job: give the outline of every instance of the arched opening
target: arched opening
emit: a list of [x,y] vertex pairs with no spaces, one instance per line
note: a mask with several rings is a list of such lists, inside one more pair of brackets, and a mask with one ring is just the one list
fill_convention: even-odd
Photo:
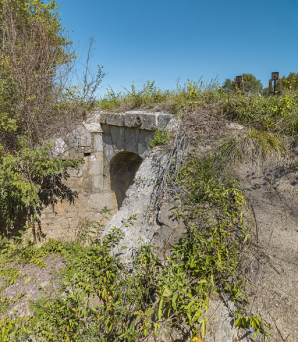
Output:
[[116,197],[118,205],[118,208],[120,208],[124,199],[125,199],[126,193],[128,189],[133,183],[135,175],[139,167],[143,160],[138,154],[130,152],[122,151],[124,152],[120,152],[111,159],[110,164],[110,172],[111,190],[115,192]]

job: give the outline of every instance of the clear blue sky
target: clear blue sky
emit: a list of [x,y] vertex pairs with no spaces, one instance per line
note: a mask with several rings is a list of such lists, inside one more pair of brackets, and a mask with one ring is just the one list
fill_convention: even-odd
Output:
[[108,74],[104,79],[100,93],[105,92],[105,86],[110,85],[117,91],[121,91],[121,86],[130,87],[131,82],[148,79],[156,81],[156,85],[164,89],[175,87],[177,77],[184,83],[188,78],[198,80],[202,75],[206,81],[218,76],[221,83],[226,79],[244,73],[253,73],[266,87],[272,71],[278,71],[285,76],[291,71],[298,72],[298,0],[252,0],[248,1],[238,0],[179,0],[86,0],[56,0],[60,5],[62,24],[67,27],[77,52],[82,56],[82,63],[85,59],[89,37],[93,36],[96,41],[92,62],[94,72],[97,64],[103,65]]

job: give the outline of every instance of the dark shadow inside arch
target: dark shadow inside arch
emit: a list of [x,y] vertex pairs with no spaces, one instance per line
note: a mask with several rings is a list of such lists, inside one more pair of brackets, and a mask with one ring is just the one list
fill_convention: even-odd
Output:
[[111,190],[115,192],[118,204],[118,208],[120,208],[124,199],[125,199],[126,193],[129,187],[133,184],[135,175],[137,171],[143,160],[138,154],[130,152],[123,151],[118,153],[111,159],[110,166],[110,172]]

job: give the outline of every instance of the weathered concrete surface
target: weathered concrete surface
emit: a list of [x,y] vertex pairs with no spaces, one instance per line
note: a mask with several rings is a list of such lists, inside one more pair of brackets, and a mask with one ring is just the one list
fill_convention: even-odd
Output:
[[[128,190],[122,206],[107,224],[103,232],[103,237],[107,234],[115,227],[120,228],[124,236],[120,243],[114,247],[113,253],[121,257],[122,261],[128,268],[132,266],[138,249],[141,244],[148,243],[157,248],[157,253],[163,261],[164,255],[172,244],[177,243],[186,231],[184,224],[175,217],[174,212],[176,208],[175,204],[178,199],[167,197],[161,205],[158,212],[154,211],[152,205],[154,203],[156,182],[164,169],[167,159],[167,155],[158,148],[148,151],[143,162],[137,172],[134,183]],[[250,336],[252,332],[248,331],[241,332],[234,328],[233,325],[235,318],[233,314],[235,308],[232,303],[224,301],[215,295],[211,301],[207,316],[209,320],[207,331],[204,342],[236,342],[238,341],[247,342],[251,341]],[[151,342],[191,342],[191,332],[187,325],[163,329],[160,333],[158,337],[152,337]],[[121,248],[126,246],[126,250]]]
[[[164,113],[148,113],[140,111],[132,111],[123,113],[93,112],[86,121],[76,127],[71,133],[64,137],[59,137],[54,140],[54,154],[58,156],[84,159],[84,163],[79,170],[69,170],[70,176],[67,182],[68,187],[78,194],[73,203],[63,202],[46,208],[42,213],[41,220],[41,226],[36,231],[39,238],[55,238],[63,236],[74,237],[74,230],[80,220],[85,219],[97,221],[101,219],[100,211],[106,205],[114,214],[122,204],[126,191],[133,182],[135,174],[144,157],[156,129],[163,129],[174,116]],[[111,165],[113,165],[111,174]]]
[[272,334],[278,341],[298,342],[298,210],[298,172],[287,166],[286,161],[270,160],[266,164],[249,163],[238,168],[237,175],[242,182],[245,196],[255,227],[255,232],[258,243],[256,248],[251,247],[247,254],[245,267],[247,278],[250,308],[256,316],[260,311],[263,317],[271,327]]
[[[156,243],[162,245],[166,242],[164,239],[168,239],[172,233],[161,234],[162,230],[167,227],[162,223],[158,223],[152,213],[152,204],[154,200],[154,188],[156,185],[156,180],[162,170],[167,157],[165,153],[158,153],[155,149],[147,154],[136,174],[134,183],[127,191],[126,196],[120,209],[112,218],[106,226],[102,236],[105,236],[114,227],[120,228],[124,234],[124,238],[120,242],[114,249],[114,254],[121,254],[122,261],[128,265],[133,262],[133,258],[140,244],[147,243],[151,243],[158,236]],[[122,251],[121,247],[128,247]],[[172,226],[170,229],[175,230]]]
[[[248,218],[254,222],[257,244],[251,245],[249,250],[245,252],[245,263],[244,268],[246,276],[245,281],[247,285],[248,305],[249,311],[257,317],[260,312],[265,322],[270,325],[272,335],[267,341],[285,340],[293,342],[298,341],[298,267],[298,171],[287,167],[285,161],[272,159],[265,163],[250,163],[239,165],[235,168],[235,175],[241,182],[251,216]],[[120,228],[124,234],[124,238],[114,250],[128,265],[132,263],[139,244],[147,242],[157,247],[159,253],[162,257],[166,244],[176,242],[185,231],[182,222],[177,221],[173,214],[174,209],[173,202],[167,198],[162,204],[158,213],[153,216],[150,206],[154,192],[154,181],[163,169],[166,156],[156,150],[149,153],[136,175],[137,180],[128,191],[122,207],[107,225],[104,233],[107,234],[111,228],[116,227]],[[214,342],[263,341],[263,337],[259,335],[255,338],[253,329],[244,331],[233,328],[234,317],[229,306],[220,299],[213,298],[208,312],[209,322],[206,336],[203,342]],[[164,330],[156,341],[191,341],[186,326]],[[122,245],[129,248],[121,250]]]

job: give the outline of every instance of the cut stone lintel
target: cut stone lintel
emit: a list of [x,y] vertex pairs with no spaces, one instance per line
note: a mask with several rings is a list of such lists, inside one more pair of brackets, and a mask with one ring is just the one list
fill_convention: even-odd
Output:
[[173,116],[172,114],[156,112],[150,113],[151,112],[133,111],[128,111],[128,112],[116,114],[102,113],[97,114],[99,122],[103,124],[106,124],[114,126],[129,127],[133,127],[146,130],[153,131],[156,129],[163,129],[169,122]]

